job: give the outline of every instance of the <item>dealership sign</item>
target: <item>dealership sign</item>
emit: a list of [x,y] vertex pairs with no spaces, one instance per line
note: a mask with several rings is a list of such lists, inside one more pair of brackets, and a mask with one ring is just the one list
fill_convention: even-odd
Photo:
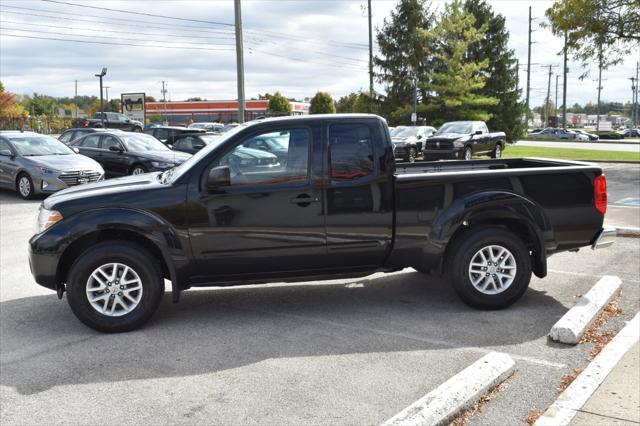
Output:
[[145,123],[145,93],[125,93],[121,95],[121,105],[122,113],[126,115],[129,119],[134,120],[140,121],[141,123]]

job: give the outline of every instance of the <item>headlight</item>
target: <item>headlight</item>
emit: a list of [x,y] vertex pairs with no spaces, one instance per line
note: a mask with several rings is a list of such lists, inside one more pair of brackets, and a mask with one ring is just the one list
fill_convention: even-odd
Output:
[[151,163],[153,167],[158,168],[170,168],[175,166],[175,164],[166,162],[158,162],[152,161]]
[[53,174],[58,172],[52,169],[40,166],[35,167],[42,173],[45,174]]
[[40,233],[52,226],[63,219],[62,215],[58,211],[52,210],[48,210],[40,206],[40,208],[38,216],[36,229],[36,233]]

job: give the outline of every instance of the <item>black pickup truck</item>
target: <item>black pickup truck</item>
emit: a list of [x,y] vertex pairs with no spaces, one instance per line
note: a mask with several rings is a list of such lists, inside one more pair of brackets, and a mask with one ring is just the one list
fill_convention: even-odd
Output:
[[[171,280],[173,300],[177,302],[181,291],[194,286],[232,285],[363,276],[377,271],[390,272],[412,266],[419,271],[445,271],[458,295],[468,304],[479,309],[503,309],[516,301],[526,292],[532,273],[545,277],[547,257],[555,252],[603,246],[612,243],[616,232],[602,227],[607,204],[606,181],[600,167],[587,163],[537,159],[501,159],[396,165],[386,122],[378,116],[343,114],[264,119],[237,126],[179,166],[168,171],[108,180],[63,190],[44,200],[39,213],[37,233],[30,240],[30,266],[36,282],[67,296],[72,310],[83,323],[102,332],[128,331],[143,324],[156,310],[164,292],[164,279]],[[230,159],[246,140],[277,132],[289,158],[279,167],[258,169]]]
[[481,154],[488,155],[493,158],[500,158],[506,142],[506,137],[504,132],[489,132],[486,123],[479,121],[457,121],[445,123],[431,136],[425,141],[423,152],[423,160],[457,159],[471,160],[473,156]]
[[127,131],[142,132],[144,127],[140,121],[132,120],[124,114],[109,112],[96,112],[91,119],[87,118],[76,120],[73,127],[98,128],[119,129]]

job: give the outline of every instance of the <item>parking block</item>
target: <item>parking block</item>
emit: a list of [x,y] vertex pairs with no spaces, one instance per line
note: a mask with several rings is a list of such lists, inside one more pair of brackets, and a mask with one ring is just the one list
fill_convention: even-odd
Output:
[[550,331],[549,335],[552,340],[568,344],[577,344],[585,333],[586,329],[602,310],[611,300],[618,293],[622,283],[619,277],[615,276],[603,276],[584,296],[559,320],[554,324]]
[[416,425],[446,425],[458,415],[478,401],[480,397],[512,375],[515,369],[515,361],[507,354],[495,352],[490,352],[471,365],[442,384],[437,388],[397,414],[386,422],[383,426]]

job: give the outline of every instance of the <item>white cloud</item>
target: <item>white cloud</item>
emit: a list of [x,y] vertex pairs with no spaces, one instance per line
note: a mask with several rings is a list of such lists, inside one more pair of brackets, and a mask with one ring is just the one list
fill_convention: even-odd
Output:
[[[93,75],[106,65],[109,69],[105,82],[112,97],[122,92],[142,91],[160,98],[160,80],[168,81],[169,96],[175,100],[195,96],[211,99],[232,99],[236,97],[235,62],[233,27],[165,19],[35,1],[2,0],[2,36],[0,40],[0,77],[9,90],[20,93],[40,92],[58,96],[72,96],[76,78],[80,94],[98,94],[97,80]],[[246,93],[248,97],[279,90],[290,96],[301,98],[311,96],[318,90],[325,90],[337,96],[368,87],[367,49],[360,46],[367,43],[366,1],[244,1],[242,2],[245,44]],[[230,23],[234,21],[232,1],[100,1],[67,0],[91,6],[121,9],[184,18]],[[556,55],[562,42],[545,29],[536,26],[533,38],[535,42],[532,55],[531,105],[541,104],[546,94],[547,73],[542,64],[561,64],[562,58]],[[528,1],[489,1],[495,10],[505,16],[510,35],[510,44],[522,64],[526,64]],[[629,78],[635,71],[635,61],[639,60],[640,53],[623,64],[604,72],[602,100],[628,101],[631,95]],[[593,67],[591,77],[581,81],[577,78],[582,72],[578,64],[571,62],[568,86],[568,103],[595,101],[597,93],[597,68]],[[9,34],[96,41],[184,47],[179,49],[85,44],[9,37]],[[396,4],[395,0],[373,1],[373,27],[380,27]],[[531,2],[534,17],[542,21],[550,1]],[[99,20],[91,15],[104,17],[111,24],[105,25],[89,22]],[[191,50],[186,47],[230,49],[226,51]],[[526,69],[523,65],[520,74],[521,87],[525,87]],[[44,14],[67,19],[39,17],[19,13]],[[227,46],[195,44],[213,42]],[[554,94],[555,77],[552,77],[552,99]],[[44,13],[45,9],[63,14]],[[129,20],[147,21],[146,25]],[[15,8],[37,9],[41,12]],[[440,9],[445,2],[437,2]]]

